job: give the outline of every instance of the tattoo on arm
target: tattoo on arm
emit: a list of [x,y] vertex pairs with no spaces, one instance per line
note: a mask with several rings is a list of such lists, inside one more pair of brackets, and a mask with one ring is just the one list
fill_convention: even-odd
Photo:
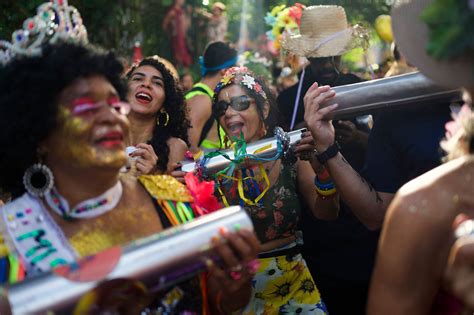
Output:
[[[354,171],[357,175],[363,184],[367,185],[369,189],[370,192],[374,192],[375,194],[375,199],[376,203],[382,203],[383,201],[379,194],[372,185],[361,176],[358,172],[354,170]],[[342,161],[346,164],[350,166],[352,169],[352,167],[346,159],[342,155]]]
[[368,187],[370,192],[374,192],[375,196],[375,202],[378,203],[382,203],[383,201],[379,194],[370,183],[365,180],[359,173],[357,173],[362,182],[366,184]]

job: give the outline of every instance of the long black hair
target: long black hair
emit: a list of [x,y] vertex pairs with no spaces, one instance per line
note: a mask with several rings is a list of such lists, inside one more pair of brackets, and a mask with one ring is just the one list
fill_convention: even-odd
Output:
[[[162,74],[164,83],[165,99],[163,106],[164,110],[168,113],[169,117],[168,123],[165,127],[165,119],[157,116],[160,120],[160,124],[155,126],[151,140],[149,141],[158,157],[157,165],[157,169],[161,171],[166,171],[167,166],[169,159],[169,154],[170,150],[167,142],[171,137],[183,139],[189,146],[188,135],[188,130],[191,125],[187,117],[184,96],[182,91],[175,77],[171,73],[167,67],[155,57],[147,57],[129,70],[126,76],[129,80],[136,68],[143,66],[152,66]],[[156,115],[160,115],[159,111]]]
[[79,78],[89,77],[95,75],[102,75],[112,84],[123,99],[126,93],[126,88],[121,78],[123,67],[114,54],[93,46],[62,42],[54,44],[47,44],[42,47],[42,52],[40,56],[17,57],[0,69],[0,186],[4,191],[11,192],[17,196],[24,191],[22,180],[23,174],[28,167],[37,162],[38,154],[37,150],[41,142],[45,141],[58,124],[58,112],[59,108],[58,97],[63,90]]

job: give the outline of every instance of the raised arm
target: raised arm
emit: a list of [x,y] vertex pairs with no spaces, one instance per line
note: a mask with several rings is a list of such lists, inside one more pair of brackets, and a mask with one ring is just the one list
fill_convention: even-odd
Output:
[[[324,165],[328,170],[340,196],[364,225],[368,228],[374,230],[381,227],[387,207],[393,198],[393,194],[378,192],[357,172],[353,169],[340,152],[327,161]],[[335,92],[328,86],[319,87],[315,82],[309,89],[304,98],[305,112],[305,121],[315,141],[316,150],[321,154],[335,144],[335,134],[333,124],[328,120],[324,120],[325,115],[337,108],[337,104],[324,108],[320,108],[320,104],[328,101],[335,96]]]

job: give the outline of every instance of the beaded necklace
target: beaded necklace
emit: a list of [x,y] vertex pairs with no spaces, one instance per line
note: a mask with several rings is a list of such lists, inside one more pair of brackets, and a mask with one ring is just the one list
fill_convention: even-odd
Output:
[[71,209],[70,208],[69,204],[65,198],[61,196],[55,187],[47,194],[45,195],[45,199],[50,208],[56,213],[60,215],[66,220],[81,219],[93,218],[105,213],[115,208],[121,198],[123,191],[122,183],[119,181],[115,185],[100,196],[86,200],[80,203],[75,207]]

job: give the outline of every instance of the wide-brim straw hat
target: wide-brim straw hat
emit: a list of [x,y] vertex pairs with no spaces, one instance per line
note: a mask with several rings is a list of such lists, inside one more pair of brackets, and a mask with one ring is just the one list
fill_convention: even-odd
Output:
[[400,50],[409,62],[414,65],[426,76],[441,85],[448,87],[458,87],[462,86],[469,87],[474,87],[474,57],[466,55],[460,58],[448,60],[437,60],[427,54],[426,50],[428,43],[428,26],[419,18],[422,12],[433,0],[398,0],[394,5],[392,12],[392,24],[395,40]]
[[302,13],[300,27],[300,34],[287,37],[282,40],[282,47],[289,52],[299,56],[308,57],[322,57],[339,56],[351,49],[351,43],[353,39],[353,28],[348,26],[345,10],[340,6],[330,5],[322,6],[311,6],[304,9]]
[[217,8],[221,10],[221,11],[225,11],[226,7],[225,4],[224,4],[221,2],[216,2],[212,5],[212,9],[215,8]]

